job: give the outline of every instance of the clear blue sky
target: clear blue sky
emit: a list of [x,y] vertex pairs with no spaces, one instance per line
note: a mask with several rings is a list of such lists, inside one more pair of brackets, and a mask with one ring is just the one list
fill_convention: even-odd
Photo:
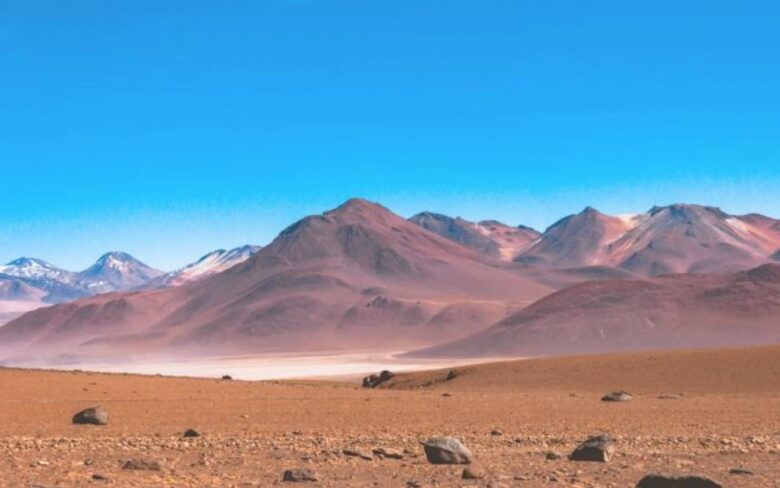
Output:
[[376,200],[406,216],[427,209],[474,219],[492,218],[544,228],[558,218],[590,205],[611,213],[627,213],[677,201],[718,205],[731,212],[759,211],[780,218],[780,7],[775,1],[622,1],[303,0],[167,1],[0,0],[0,183],[0,262],[23,255],[40,257],[69,268],[84,268],[106,250],[123,249],[156,266],[170,268],[191,261],[212,248],[269,242],[283,227],[305,214],[321,212],[354,195]]

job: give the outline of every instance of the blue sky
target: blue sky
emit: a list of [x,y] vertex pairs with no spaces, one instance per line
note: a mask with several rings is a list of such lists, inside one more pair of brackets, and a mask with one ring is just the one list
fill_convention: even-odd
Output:
[[377,200],[405,216],[427,209],[474,219],[492,218],[544,228],[560,217],[590,205],[609,213],[640,212],[658,203],[691,202],[718,205],[733,213],[758,211],[780,218],[780,6],[775,2],[692,1],[682,2],[386,0],[86,1],[0,1],[0,180],[4,196],[0,211],[0,262],[23,255],[41,257],[66,268],[84,268],[106,250],[123,249],[156,266],[170,268],[189,262],[213,248],[267,242],[296,218],[332,207],[353,195]]

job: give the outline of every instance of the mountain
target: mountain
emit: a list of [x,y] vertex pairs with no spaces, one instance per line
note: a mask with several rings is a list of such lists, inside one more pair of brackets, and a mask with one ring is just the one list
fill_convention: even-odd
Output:
[[410,218],[409,221],[439,235],[484,254],[499,259],[510,260],[521,251],[528,247],[540,234],[536,231],[526,226],[512,227],[497,221],[484,221],[476,223],[458,217],[454,218],[444,215],[431,212],[423,212]]
[[516,258],[518,262],[530,264],[543,264],[558,267],[578,267],[604,264],[607,257],[609,244],[635,226],[636,217],[614,217],[603,214],[588,206],[581,213],[563,218],[548,228],[534,244]]
[[43,260],[34,258],[21,257],[5,265],[0,265],[0,274],[2,274],[39,281],[54,281],[62,283],[73,283],[76,278],[76,273],[61,269]]
[[143,284],[142,287],[150,289],[177,286],[187,283],[201,280],[230,268],[247,260],[261,248],[260,246],[247,245],[229,250],[222,249],[213,251],[202,257],[197,261],[174,271],[159,276]]
[[710,272],[729,272],[747,269],[770,261],[772,253],[780,247],[780,221],[756,214],[741,216],[730,215],[715,207],[677,204],[663,207],[655,207],[645,214],[619,217],[608,216],[589,207],[579,214],[567,217],[550,227],[529,249],[518,256],[515,261],[527,264],[538,264],[560,268],[592,266],[609,266],[648,276],[673,273]]
[[485,330],[459,340],[410,354],[421,357],[487,357],[577,354],[621,351],[750,345],[780,342],[780,264],[768,264],[751,270],[728,274],[696,275],[673,275],[641,280],[610,280],[581,283],[552,294]]
[[161,276],[163,272],[150,267],[125,252],[109,252],[100,257],[97,262],[77,275],[76,283],[91,294],[104,293],[138,287],[155,278]]
[[17,354],[21,345],[28,354],[83,356],[124,353],[175,354],[233,353],[398,347],[431,344],[461,336],[487,326],[553,290],[519,273],[511,263],[500,263],[405,220],[379,205],[355,198],[324,214],[307,217],[282,231],[275,240],[241,264],[184,287],[103,295],[31,312],[0,329],[0,344],[9,344]]
[[41,259],[22,257],[0,267],[0,326],[25,312],[50,305],[71,301],[95,294],[124,289],[141,284],[160,273],[141,263],[125,253],[109,253],[100,258],[92,267],[80,273],[65,270],[57,267]]

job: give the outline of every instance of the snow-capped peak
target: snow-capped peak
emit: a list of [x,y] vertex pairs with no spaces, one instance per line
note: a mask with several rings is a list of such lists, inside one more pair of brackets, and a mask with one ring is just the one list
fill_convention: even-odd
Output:
[[74,273],[59,268],[41,259],[25,257],[20,257],[4,266],[0,266],[0,273],[12,276],[36,280],[52,280],[65,283],[71,283],[74,278]]
[[219,249],[206,254],[195,262],[164,275],[148,283],[147,287],[154,288],[177,286],[189,282],[198,281],[228,269],[247,260],[260,249],[260,246],[247,245],[229,250]]

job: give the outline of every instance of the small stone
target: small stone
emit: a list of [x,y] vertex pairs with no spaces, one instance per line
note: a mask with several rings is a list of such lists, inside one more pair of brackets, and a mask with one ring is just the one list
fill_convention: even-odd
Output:
[[448,393],[444,393],[440,396],[447,398],[451,397],[452,395]]
[[160,463],[154,460],[144,459],[132,459],[125,462],[122,469],[126,470],[143,471],[160,471],[161,467]]
[[485,478],[485,473],[483,468],[477,465],[472,465],[465,468],[462,473],[462,479],[467,480],[479,480]]
[[684,395],[680,394],[670,393],[665,393],[657,396],[658,399],[665,400],[677,400],[682,399]]
[[590,437],[576,448],[569,457],[570,460],[575,461],[608,462],[614,453],[614,441],[609,435],[599,435]]
[[317,474],[313,470],[306,468],[300,469],[289,469],[284,472],[282,481],[287,482],[314,482],[318,480]]
[[472,460],[472,453],[457,439],[450,437],[439,437],[430,439],[424,443],[424,450],[427,460],[432,464],[470,464]]
[[545,458],[547,460],[553,461],[555,460],[559,460],[563,459],[563,455],[559,453],[551,451],[546,453]]
[[729,474],[734,475],[753,475],[754,473],[753,471],[743,468],[732,468],[729,470]]
[[222,380],[229,381],[233,380],[232,376],[228,375],[223,375],[221,378]]
[[345,449],[341,452],[346,456],[353,457],[357,457],[361,459],[369,461],[373,460],[373,455],[363,452],[359,450],[351,449]]
[[371,451],[374,455],[381,459],[393,459],[400,460],[404,458],[404,454],[401,452],[396,450],[383,448],[378,448]]
[[636,488],[723,488],[721,484],[715,482],[707,478],[696,476],[667,476],[654,474],[646,476],[636,485]]
[[362,388],[375,388],[381,384],[386,382],[395,377],[395,374],[388,370],[384,370],[377,374],[373,374],[364,378],[362,382]]
[[74,415],[72,419],[72,424],[83,425],[107,425],[108,421],[108,414],[106,410],[99,406],[98,407],[94,407],[83,410]]
[[604,395],[601,399],[602,401],[607,402],[627,402],[633,399],[632,395],[625,391],[617,391]]
[[491,436],[499,436],[503,435],[502,432],[496,429],[495,429],[491,431]]
[[91,478],[94,480],[99,481],[107,481],[108,479],[107,477],[101,474],[94,473]]
[[187,438],[191,438],[200,437],[201,433],[198,431],[194,429],[189,429],[184,432],[183,437]]

